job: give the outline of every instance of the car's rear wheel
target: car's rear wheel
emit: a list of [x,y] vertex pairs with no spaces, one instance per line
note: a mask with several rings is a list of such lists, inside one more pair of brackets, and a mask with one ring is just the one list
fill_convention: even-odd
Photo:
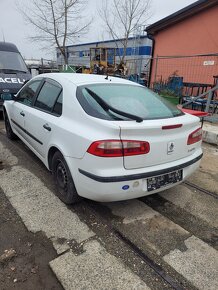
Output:
[[67,164],[62,154],[58,151],[54,154],[54,155],[52,159],[52,172],[55,183],[57,187],[57,190],[56,195],[66,204],[72,204],[78,202],[80,199],[77,193],[71,174]]
[[13,131],[11,127],[9,119],[7,114],[5,111],[4,118],[6,133],[7,137],[12,140],[16,140],[18,138],[17,136]]

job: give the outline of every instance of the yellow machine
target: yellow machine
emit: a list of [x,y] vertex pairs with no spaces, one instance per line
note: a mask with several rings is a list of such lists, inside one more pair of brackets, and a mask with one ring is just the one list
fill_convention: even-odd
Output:
[[101,47],[96,47],[94,48],[90,48],[90,73],[101,74],[112,74],[114,73],[116,64],[115,63],[116,50],[115,48]]

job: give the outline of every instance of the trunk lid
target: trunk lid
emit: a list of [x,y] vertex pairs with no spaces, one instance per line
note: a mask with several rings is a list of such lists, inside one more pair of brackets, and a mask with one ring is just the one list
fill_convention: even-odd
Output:
[[[187,114],[182,116],[171,118],[155,120],[144,120],[141,124],[134,121],[125,121],[127,122],[120,121],[115,123],[120,125],[120,136],[122,140],[132,140],[145,141],[149,142],[150,146],[150,152],[146,154],[141,155],[129,156],[124,156],[124,167],[127,169],[132,169],[141,168],[158,165],[165,163],[171,162],[177,160],[187,157],[193,154],[197,148],[201,147],[201,142],[196,143],[191,145],[187,145],[187,141],[189,134],[195,130],[200,127],[199,118]],[[177,125],[182,123],[182,127],[171,129],[162,129],[163,126]]]

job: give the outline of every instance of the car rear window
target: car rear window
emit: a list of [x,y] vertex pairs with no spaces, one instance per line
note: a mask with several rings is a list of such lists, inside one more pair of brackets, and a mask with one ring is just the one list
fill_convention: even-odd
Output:
[[155,93],[148,89],[144,87],[134,85],[118,84],[96,84],[83,86],[78,87],[77,92],[77,98],[82,107],[86,113],[94,117],[110,120],[129,120],[129,119],[121,115],[115,113],[109,110],[104,110],[100,104],[96,101],[86,89],[86,88],[90,90],[114,108],[127,113],[138,116],[145,120],[152,119],[172,118],[183,114],[177,107],[173,105]]

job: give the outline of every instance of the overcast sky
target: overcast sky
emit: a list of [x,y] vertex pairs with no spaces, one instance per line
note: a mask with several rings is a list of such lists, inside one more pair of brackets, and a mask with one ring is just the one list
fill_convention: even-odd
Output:
[[[0,0],[0,41],[2,41],[5,37],[5,41],[12,42],[16,44],[22,55],[26,58],[39,58],[43,57],[48,59],[55,58],[55,50],[54,48],[53,53],[42,50],[40,46],[30,42],[27,37],[35,32],[31,26],[26,24],[23,18],[16,8],[16,1],[22,1],[20,0]],[[191,4],[197,0],[152,0],[152,16],[149,21],[149,25]],[[88,4],[87,11],[88,15],[93,16],[94,20],[92,25],[90,28],[89,33],[84,39],[80,39],[80,43],[87,42],[98,41],[102,40],[102,36],[103,34],[98,21],[97,17],[95,17],[96,13],[97,7],[100,7],[102,0],[88,0]],[[21,0],[24,1],[32,1],[30,0]],[[107,36],[104,40],[108,39]]]

